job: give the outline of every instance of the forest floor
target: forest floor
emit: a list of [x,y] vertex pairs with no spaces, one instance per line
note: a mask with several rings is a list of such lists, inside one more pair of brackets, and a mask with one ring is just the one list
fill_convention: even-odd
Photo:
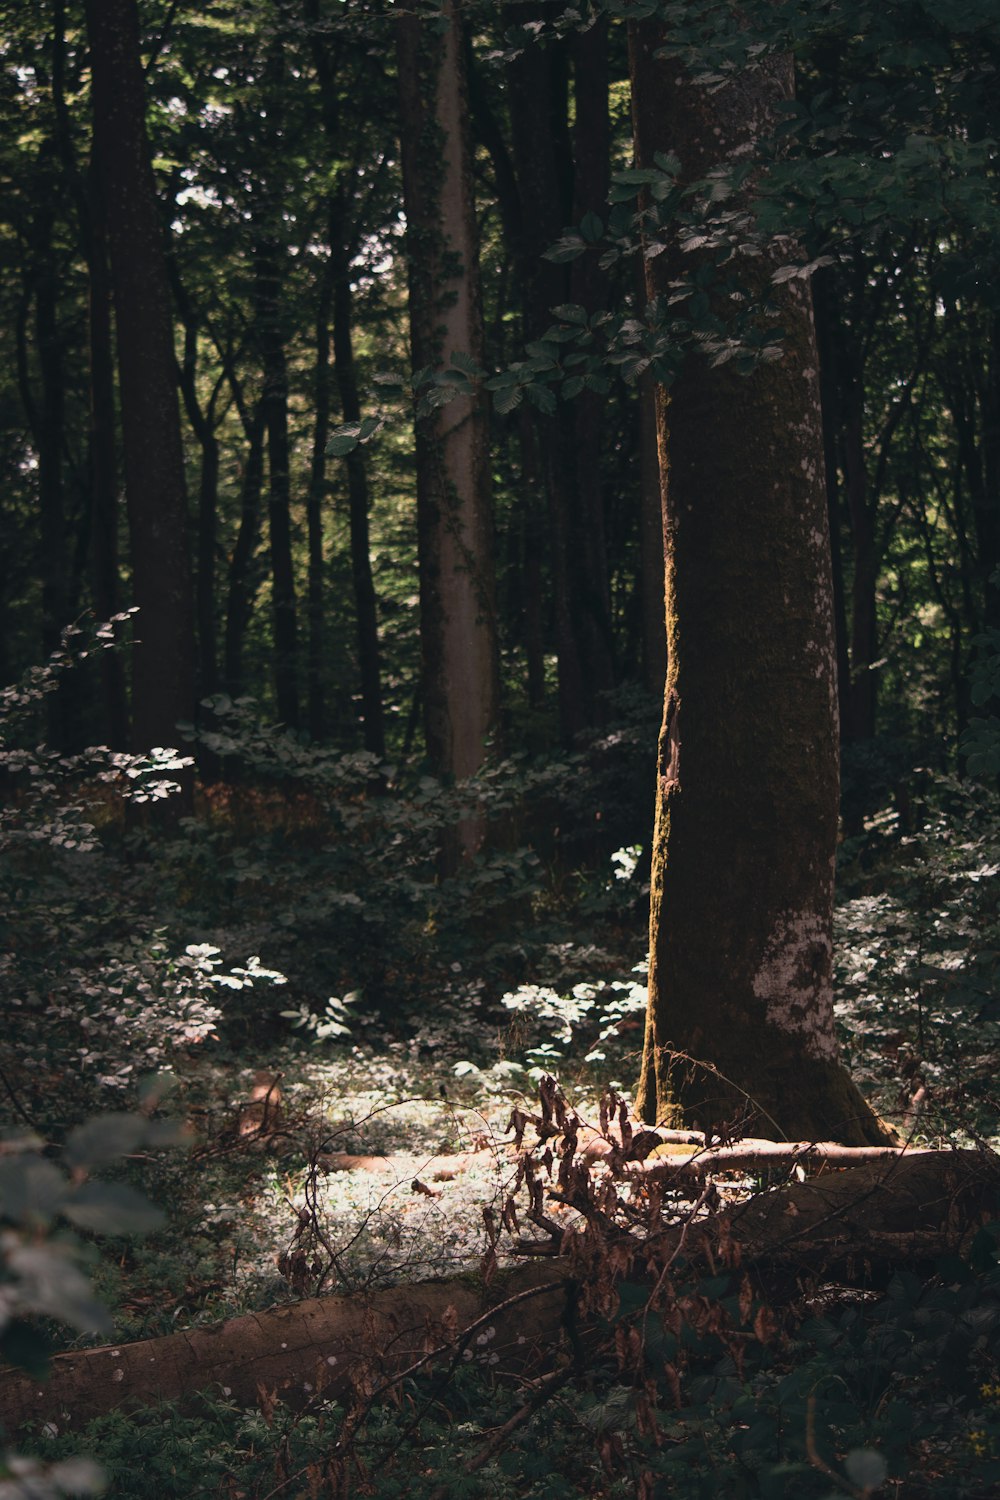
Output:
[[[110,1175],[141,1189],[167,1216],[153,1234],[104,1237],[89,1274],[122,1342],[203,1326],[332,1291],[371,1295],[388,1286],[477,1270],[488,1247],[511,1260],[514,1237],[494,1236],[513,1178],[511,1111],[536,1112],[540,1079],[556,1076],[571,1109],[596,1126],[604,1090],[627,1095],[641,1043],[645,887],[634,846],[567,875],[512,854],[418,921],[385,922],[393,902],[420,903],[395,874],[387,893],[340,850],[321,884],[307,806],[299,845],[289,849],[288,826],[257,828],[253,839],[216,816],[161,849],[139,832],[100,868],[69,856],[23,905],[19,966],[25,1017],[3,1058],[12,1125],[59,1137],[101,1092],[123,1101],[144,1057],[157,1075],[158,1109],[185,1123],[184,1149],[135,1153]],[[705,1322],[657,1355],[643,1379],[615,1341],[615,1318],[588,1374],[566,1374],[559,1389],[489,1382],[487,1370],[453,1371],[445,1390],[415,1379],[378,1409],[237,1410],[211,1395],[199,1411],[101,1419],[80,1437],[36,1434],[31,1447],[50,1464],[30,1480],[60,1494],[51,1466],[82,1447],[104,1463],[114,1495],[177,1495],[378,1494],[614,1497],[666,1495],[801,1500],[839,1495],[986,1500],[1000,1487],[1000,1228],[994,1225],[970,1262],[830,1279],[784,1305],[773,1332],[762,1309],[744,1368]],[[847,1060],[875,1107],[915,1144],[997,1150],[1000,1061],[1000,808],[986,795],[943,782],[915,833],[887,811],[843,847],[838,915],[838,1025]],[[342,974],[366,964],[405,998],[394,1014],[371,1008],[341,980],[324,1008],[317,972],[333,962],[315,937],[340,923]],[[719,1180],[723,1201],[776,1186],[773,1175],[742,1172]],[[726,1306],[725,1278],[701,1275],[695,1287],[706,1308]],[[624,1317],[643,1290],[626,1278],[616,1293]],[[128,914],[145,904],[153,911],[137,935]],[[549,1217],[569,1224],[575,1211],[550,1201]],[[58,948],[37,936],[62,921]],[[53,1324],[56,1348],[74,1346]]]

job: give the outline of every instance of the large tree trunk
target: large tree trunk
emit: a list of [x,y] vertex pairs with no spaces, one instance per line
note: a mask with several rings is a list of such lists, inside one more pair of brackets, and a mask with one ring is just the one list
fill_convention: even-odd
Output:
[[86,17],[91,51],[95,157],[98,165],[108,237],[115,309],[134,602],[139,607],[133,663],[132,738],[136,750],[177,744],[177,722],[191,719],[194,699],[194,636],[183,450],[176,388],[170,296],[161,225],[144,117],[145,101],[136,0],[87,0]]
[[[750,1117],[758,1133],[862,1143],[882,1140],[883,1130],[837,1060],[832,1003],[832,906],[838,806],[838,737],[831,576],[815,342],[807,286],[794,280],[782,292],[783,357],[746,378],[691,355],[670,394],[658,393],[658,431],[666,545],[667,682],[658,763],[652,879],[649,1004],[637,1108],[648,1121],[683,1114],[707,1129]],[[713,93],[681,80],[678,60],[653,56],[665,41],[657,26],[641,25],[632,34],[633,103],[638,161],[648,163],[656,151],[675,151],[689,181],[750,148],[792,90],[792,63],[778,56]],[[679,267],[676,253],[648,261],[649,294],[663,293]],[[767,258],[756,290],[766,288]]]
[[[416,420],[418,524],[425,727],[428,755],[436,772],[463,779],[482,765],[485,740],[497,724],[499,694],[487,409],[479,396],[463,397]],[[454,353],[483,364],[483,332],[461,28],[457,4],[448,0],[443,12],[448,28],[442,33],[410,1],[398,7],[397,36],[402,156],[407,235],[413,368],[447,368]]]

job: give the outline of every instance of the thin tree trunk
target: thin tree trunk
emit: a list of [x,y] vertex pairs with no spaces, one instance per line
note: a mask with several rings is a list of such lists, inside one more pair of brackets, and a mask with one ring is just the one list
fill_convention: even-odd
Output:
[[[416,419],[418,514],[425,729],[429,759],[436,772],[461,779],[474,773],[483,762],[486,740],[497,724],[499,695],[488,427],[485,404],[474,394]],[[412,359],[415,369],[448,367],[454,353],[483,364],[483,333],[461,29],[457,4],[445,0],[443,33],[422,18],[413,0],[396,8],[404,191],[407,225]],[[461,835],[467,853],[481,832],[470,825]]]
[[850,722],[850,660],[840,520],[841,516],[838,453],[838,434],[840,415],[840,387],[835,324],[836,314],[831,271],[824,267],[812,279],[813,305],[819,363],[824,452],[824,468],[831,547],[833,599],[836,640],[839,730],[842,742],[848,739]]
[[875,519],[868,489],[863,424],[863,376],[855,371],[850,387],[846,393],[843,430],[845,485],[853,545],[853,567],[851,593],[849,709],[847,738],[852,742],[867,741],[874,737],[877,701],[877,673],[871,668],[877,659],[877,610],[878,552],[874,529]]
[[308,547],[307,614],[307,723],[310,736],[316,743],[323,740],[326,730],[326,707],[324,685],[324,603],[323,504],[326,494],[326,450],[330,426],[330,320],[334,271],[333,250],[334,217],[331,213],[329,236],[331,251],[320,277],[314,339],[315,363],[313,386],[314,427],[311,464],[306,506]]
[[523,627],[526,661],[528,705],[533,709],[541,709],[545,700],[545,679],[542,564],[543,552],[542,522],[544,499],[544,489],[539,470],[537,428],[530,412],[521,408],[518,430],[520,441],[522,490],[519,507],[520,536],[519,541]]
[[[364,739],[365,748],[381,758],[386,752],[376,594],[371,565],[369,529],[369,495],[366,464],[362,451],[359,447],[346,456],[348,486],[352,576],[354,591]],[[352,343],[352,297],[349,266],[341,265],[335,281],[333,300],[335,366],[342,416],[346,424],[359,422],[361,414]]]
[[134,600],[139,608],[133,664],[133,746],[139,750],[178,744],[177,722],[191,719],[194,697],[194,638],[183,453],[175,377],[170,296],[158,206],[144,118],[145,103],[136,0],[86,0],[86,17],[91,50],[95,148],[107,226],[115,307]]
[[[751,1116],[757,1133],[860,1144],[883,1139],[881,1127],[838,1061],[833,1023],[832,902],[838,815],[838,740],[830,562],[816,352],[808,289],[790,281],[780,293],[783,359],[760,365],[749,379],[690,354],[667,400],[658,392],[658,435],[666,544],[667,681],[658,760],[651,903],[649,1004],[637,1108],[648,1121],[684,1111],[690,1121],[711,1129]],[[792,90],[791,62],[776,56],[713,93],[683,79],[679,60],[654,56],[666,41],[658,25],[640,23],[631,34],[636,160],[645,164],[658,151],[676,151],[689,181],[752,149]],[[646,263],[650,296],[664,293],[682,261],[676,249]],[[762,292],[775,259],[743,265]]]
[[[572,421],[576,498],[570,513],[574,521],[571,571],[577,621],[576,630],[587,666],[586,682],[589,716],[594,723],[605,723],[609,710],[606,696],[615,686],[614,648],[606,541],[605,500],[601,464],[607,396],[585,389],[562,419]],[[610,180],[610,144],[608,22],[606,17],[571,38],[575,109],[573,129],[574,171],[573,223],[580,223],[588,213],[605,220]],[[607,309],[609,280],[594,254],[581,256],[570,267],[570,302],[584,306],[589,315]]]
[[262,239],[256,246],[257,317],[262,357],[263,399],[268,471],[268,528],[271,564],[274,642],[274,677],[277,709],[280,720],[291,729],[299,728],[297,607],[292,550],[290,454],[288,419],[288,377],[281,316],[282,259],[277,243]]
[[264,402],[260,400],[252,412],[247,412],[240,398],[241,412],[247,444],[242,477],[240,519],[237,535],[229,563],[225,634],[224,685],[230,695],[237,698],[246,690],[243,655],[246,632],[252,612],[256,589],[252,575],[254,555],[260,540],[264,466]]
[[[119,613],[121,592],[118,565],[118,472],[116,446],[113,335],[111,319],[112,288],[109,275],[107,242],[96,163],[93,158],[82,172],[76,158],[72,123],[65,90],[65,0],[52,0],[52,63],[51,86],[56,125],[55,133],[69,195],[75,202],[81,244],[87,265],[88,311],[89,408],[87,478],[92,599],[97,620],[106,622]],[[113,749],[124,750],[128,742],[128,702],[122,657],[118,651],[100,652],[103,727],[106,741]]]
[[[90,230],[88,247],[89,451],[91,506],[92,583],[95,612],[100,621],[110,620],[121,609],[121,585],[119,571],[119,482],[116,443],[113,337],[111,310],[112,295],[105,228],[95,163],[91,163],[86,179]],[[128,704],[122,658],[118,651],[101,652],[101,665],[105,728],[111,748],[123,750],[128,742]]]
[[[643,681],[650,692],[657,698],[662,697],[667,667],[664,590],[664,538],[657,431],[657,404],[656,381],[648,369],[640,377],[638,383],[639,435],[639,512],[641,657]],[[646,306],[645,261],[639,264],[637,294],[640,310]]]
[[[562,42],[541,46],[529,40],[507,68],[513,160],[520,202],[517,222],[522,233],[515,247],[526,341],[539,338],[551,320],[550,309],[569,297],[569,276],[564,266],[542,259],[544,251],[556,240],[572,212],[572,165],[567,133],[566,49]],[[564,412],[549,417],[533,416],[548,511],[552,605],[558,670],[559,715],[563,738],[569,743],[592,719],[583,643],[580,639],[571,581],[574,555],[572,512],[576,477],[573,442]],[[539,19],[539,5],[528,3],[508,6],[508,23],[527,26]]]
[[179,383],[189,421],[201,448],[197,518],[197,535],[195,591],[199,670],[198,696],[212,695],[218,688],[217,630],[215,608],[215,566],[218,536],[219,445],[215,430],[215,404],[218,393],[217,385],[205,410],[201,408],[196,381],[197,347],[197,330],[192,320],[187,322],[184,360],[178,371]]

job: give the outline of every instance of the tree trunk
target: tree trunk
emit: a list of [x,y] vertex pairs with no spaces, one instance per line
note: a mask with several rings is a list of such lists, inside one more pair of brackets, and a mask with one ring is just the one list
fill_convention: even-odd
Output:
[[830,268],[821,268],[812,279],[813,307],[817,338],[824,450],[824,467],[831,546],[833,601],[836,644],[839,728],[842,742],[848,738],[850,722],[850,662],[841,531],[841,513],[838,454],[839,450],[840,394],[839,365],[837,349],[836,306]]
[[[365,748],[380,757],[386,754],[376,595],[371,566],[369,527],[369,497],[366,462],[362,450],[358,447],[346,457],[349,504],[352,577],[354,588],[364,741]],[[335,367],[344,423],[360,422],[361,412],[355,369],[351,328],[352,318],[352,297],[349,266],[342,265],[336,278],[333,297]]]
[[306,503],[308,547],[307,614],[307,725],[311,739],[320,743],[326,732],[326,712],[324,658],[324,590],[323,513],[326,494],[326,453],[330,424],[330,320],[334,271],[333,256],[335,221],[331,212],[328,235],[331,250],[320,274],[314,338],[315,362],[313,385],[314,428],[309,484]]
[[219,446],[215,428],[215,404],[218,393],[217,385],[204,411],[200,403],[196,380],[198,332],[189,307],[186,319],[184,360],[178,371],[178,378],[188,418],[201,450],[197,516],[197,543],[195,589],[198,653],[198,697],[214,694],[218,687],[217,631],[215,609],[215,568],[218,527]]
[[[669,417],[665,392],[658,392],[658,433],[666,547],[667,681],[658,759],[651,904],[649,1005],[637,1108],[648,1121],[683,1114],[706,1129],[753,1117],[757,1134],[878,1143],[882,1128],[838,1061],[833,1027],[832,910],[838,803],[838,736],[830,561],[815,343],[808,289],[795,280],[780,291],[783,356],[746,378],[691,355],[672,389]],[[658,27],[642,24],[632,34],[631,56],[637,160],[645,164],[656,151],[676,151],[689,181],[751,148],[792,92],[792,63],[778,56],[712,94],[679,77],[678,61],[653,57],[665,41]],[[662,293],[678,269],[678,256],[667,253],[647,263],[650,296]]]
[[[569,409],[558,408],[559,418],[572,424],[576,496],[570,512],[574,523],[570,563],[575,603],[576,631],[586,665],[588,716],[596,724],[605,723],[609,712],[607,695],[615,686],[614,648],[606,542],[605,503],[601,464],[607,395],[586,389],[574,401]],[[574,183],[572,223],[580,223],[588,213],[606,220],[610,173],[608,18],[601,18],[587,31],[575,33],[570,44],[574,73]],[[570,267],[570,302],[583,306],[590,315],[607,309],[609,280],[594,254],[578,257]]]
[[522,407],[519,412],[518,432],[521,461],[521,492],[516,513],[517,525],[521,614],[526,663],[527,697],[529,709],[541,709],[545,701],[545,635],[543,619],[543,590],[542,561],[544,553],[544,496],[540,473],[537,426],[530,412]]
[[[656,382],[651,371],[647,369],[638,379],[639,459],[639,541],[640,563],[639,589],[642,675],[645,686],[657,698],[662,697],[666,673],[666,649],[664,583],[664,539],[657,429],[657,397]],[[639,316],[645,307],[647,298],[644,263],[639,264],[637,293]]]
[[875,733],[877,698],[877,673],[871,669],[877,658],[877,610],[878,550],[876,541],[874,507],[869,497],[863,423],[864,388],[862,374],[859,370],[846,393],[843,431],[845,484],[853,543],[853,571],[851,593],[850,658],[847,739],[852,742],[872,740]]
[[260,127],[261,166],[255,186],[253,210],[253,254],[255,330],[261,362],[268,476],[267,505],[272,594],[274,687],[278,717],[289,729],[299,729],[300,717],[297,605],[292,542],[291,493],[291,450],[288,413],[289,389],[286,349],[286,303],[284,285],[290,269],[282,197],[288,141],[284,137],[284,106],[287,83],[284,32],[274,33],[268,45],[261,77],[261,97],[266,107]]
[[260,240],[255,248],[258,328],[262,355],[263,401],[268,476],[267,497],[268,532],[271,566],[273,621],[273,667],[277,715],[288,728],[297,729],[299,725],[297,606],[292,552],[290,452],[288,417],[288,374],[281,319],[282,257],[277,243],[271,240]]
[[264,458],[264,402],[260,400],[252,412],[246,410],[241,394],[238,403],[247,443],[247,451],[242,474],[240,520],[234,547],[229,561],[224,654],[224,684],[228,693],[237,698],[246,690],[243,651],[246,632],[252,612],[257,586],[253,576],[253,559],[260,540]]
[[133,663],[133,747],[138,750],[178,744],[177,723],[192,717],[194,697],[194,636],[183,450],[176,388],[170,296],[159,211],[144,119],[145,101],[136,0],[87,0],[86,15],[91,52],[95,158],[98,164],[108,237],[115,308],[134,603],[139,607]]
[[[106,237],[99,186],[93,162],[87,174],[87,200],[90,233],[87,237],[89,368],[89,461],[91,492],[92,582],[95,613],[100,621],[107,621],[120,610],[121,588],[119,569],[118,507],[119,503],[111,305],[112,291],[109,274]],[[106,734],[112,749],[123,750],[128,742],[128,704],[122,658],[118,650],[100,653]]]
[[[429,761],[437,773],[464,779],[483,763],[485,740],[497,725],[499,685],[487,412],[479,395],[462,398],[416,419],[418,531],[425,728]],[[461,28],[456,0],[445,0],[443,34],[420,16],[414,0],[398,7],[397,37],[403,177],[406,214],[412,356],[414,368],[448,368],[455,353],[483,364],[483,332]],[[467,850],[479,835],[462,837]]]
[[[56,127],[55,133],[68,192],[76,207],[80,241],[87,266],[88,310],[88,441],[86,486],[89,508],[87,531],[90,546],[91,588],[95,617],[104,623],[120,612],[120,581],[118,567],[118,492],[113,337],[111,317],[112,290],[109,273],[107,243],[97,166],[93,158],[82,172],[77,161],[72,120],[66,94],[66,9],[64,0],[52,0],[52,64],[51,85]],[[128,742],[128,705],[122,655],[117,651],[100,652],[102,726],[105,740],[112,749],[124,751]]]
[[[515,245],[517,278],[521,288],[525,340],[538,339],[551,321],[550,309],[569,296],[569,278],[566,267],[543,259],[543,252],[555,241],[572,213],[572,160],[567,121],[567,50],[562,42],[540,45],[530,38],[507,68],[512,150],[519,200],[519,236]],[[572,413],[559,411],[551,416],[533,416],[548,512],[548,547],[557,660],[560,727],[567,743],[594,719],[572,582],[574,561],[573,495],[577,478],[572,438]],[[531,0],[507,7],[507,22],[527,27],[539,19],[543,8]]]

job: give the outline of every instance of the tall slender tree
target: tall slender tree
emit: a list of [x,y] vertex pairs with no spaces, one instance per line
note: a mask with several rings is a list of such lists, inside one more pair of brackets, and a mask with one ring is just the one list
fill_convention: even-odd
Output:
[[145,123],[145,93],[136,0],[86,0],[86,18],[91,57],[94,148],[107,228],[114,301],[134,604],[139,607],[132,690],[132,744],[138,750],[177,743],[177,722],[192,717],[194,693],[194,636],[183,450],[176,384],[171,307],[161,221]]
[[[481,766],[487,738],[497,724],[499,694],[487,409],[478,395],[469,395],[416,417],[418,530],[425,727],[429,759],[438,772],[464,779]],[[458,5],[444,0],[440,25],[410,0],[398,7],[397,47],[413,369],[448,368],[454,356],[482,366],[483,333],[463,45]]]

